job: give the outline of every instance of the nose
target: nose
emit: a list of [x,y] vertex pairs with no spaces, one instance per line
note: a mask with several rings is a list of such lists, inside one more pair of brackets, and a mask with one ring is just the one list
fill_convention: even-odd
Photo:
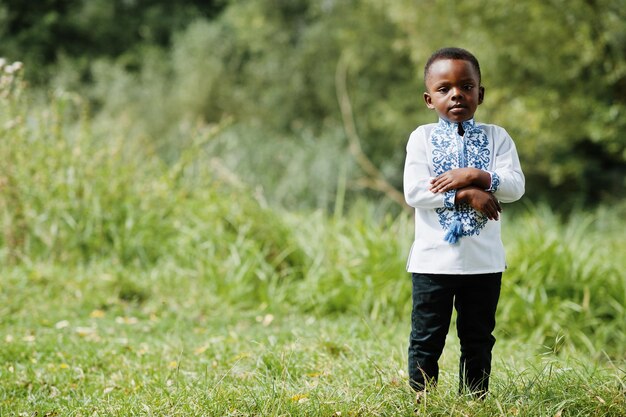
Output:
[[453,98],[457,99],[462,97],[462,92],[461,88],[455,87],[453,87],[452,90],[452,98]]

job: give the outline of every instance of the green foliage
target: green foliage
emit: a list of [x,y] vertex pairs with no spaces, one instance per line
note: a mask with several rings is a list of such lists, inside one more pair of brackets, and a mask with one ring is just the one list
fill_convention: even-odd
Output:
[[[122,137],[93,138],[85,112],[80,109],[80,98],[59,95],[45,112],[38,113],[25,110],[33,104],[24,100],[8,113],[22,112],[11,120],[4,122],[11,127],[3,130],[2,167],[6,193],[2,200],[6,208],[5,227],[5,245],[11,257],[43,258],[64,261],[114,254],[123,264],[135,259],[153,260],[157,257],[160,245],[173,230],[167,218],[172,206],[158,178],[160,162],[156,158],[140,159],[135,156],[138,149],[123,144]],[[141,183],[131,180],[139,175],[149,180]],[[79,101],[78,106],[71,102],[73,98]]]
[[626,283],[623,278],[623,261],[615,257],[626,250],[622,236],[619,218],[623,216],[624,205],[608,211],[600,210],[595,213],[575,213],[564,223],[550,210],[545,207],[539,207],[511,224],[506,233],[511,243],[509,261],[511,267],[507,274],[504,309],[501,313],[506,319],[503,327],[512,334],[532,329],[532,334],[545,340],[545,344],[556,352],[570,345],[585,346],[592,355],[620,356],[624,354],[612,347],[624,346],[626,342],[621,324],[626,318]]
[[[163,415],[306,415],[313,416],[344,415],[415,415],[413,397],[404,378],[407,324],[371,321],[359,315],[317,316],[295,312],[290,314],[262,307],[245,313],[215,301],[210,292],[185,279],[172,286],[155,285],[151,299],[140,305],[112,298],[106,286],[108,264],[90,265],[86,270],[65,266],[53,268],[40,265],[29,270],[17,267],[3,277],[0,309],[15,308],[10,321],[2,322],[3,342],[0,387],[0,414],[132,415],[153,413]],[[557,415],[624,416],[624,373],[615,366],[602,367],[574,360],[562,360],[551,355],[537,356],[529,342],[500,342],[494,363],[491,395],[481,403],[456,394],[457,343],[451,340],[442,358],[440,385],[417,409],[419,414],[446,416],[461,413],[477,416],[510,415],[538,416]],[[165,274],[153,281],[148,273],[140,277],[154,284],[164,284]]]
[[[21,82],[19,67],[14,65],[0,86],[0,153],[0,262],[3,274],[0,284],[0,330],[4,343],[0,353],[0,415],[139,415],[414,415],[415,406],[404,373],[410,302],[410,280],[403,267],[413,231],[410,215],[390,216],[387,207],[363,199],[329,216],[325,210],[293,212],[269,207],[261,196],[214,161],[211,146],[229,125],[178,125],[189,137],[177,156],[165,164],[151,142],[136,133],[121,119],[115,123],[91,116],[82,97],[56,91],[43,102],[33,99]],[[622,208],[581,213],[564,220],[544,206],[503,213],[510,265],[500,305],[492,396],[478,403],[456,393],[458,343],[451,337],[443,356],[441,385],[417,410],[428,415],[577,415],[624,416],[624,348],[626,291],[622,277],[624,245]]]
[[[232,120],[241,147],[248,147],[250,141],[262,141],[267,150],[292,146],[293,164],[307,172],[332,152],[309,159],[310,146],[301,146],[302,137],[311,137],[315,147],[327,147],[329,141],[335,141],[340,150],[346,148],[337,101],[336,78],[340,57],[348,62],[347,85],[363,148],[392,184],[400,188],[405,145],[409,134],[417,125],[433,121],[434,114],[423,105],[421,75],[424,62],[434,49],[454,44],[473,50],[481,62],[487,98],[477,113],[477,120],[502,125],[514,136],[528,181],[528,197],[534,200],[544,199],[565,210],[576,204],[594,204],[619,200],[624,192],[625,151],[624,132],[626,58],[625,54],[624,9],[612,0],[570,3],[525,1],[512,6],[507,2],[391,2],[367,1],[327,2],[251,0],[231,3],[210,19],[197,16],[172,35],[171,49],[157,49],[144,43],[118,59],[96,59],[90,64],[92,88],[87,90],[80,75],[83,69],[72,60],[64,60],[54,82],[73,89],[84,89],[107,117],[126,117],[155,143],[162,155],[177,154],[181,140],[179,121],[213,123]],[[272,190],[285,187],[270,162],[256,160],[256,153],[239,149],[237,158],[220,154],[224,158],[234,160],[228,167],[256,185]],[[349,195],[361,194],[359,170],[346,170]],[[331,157],[332,172],[341,170],[342,160]],[[316,194],[315,183],[308,183],[305,194]],[[310,207],[319,207],[313,198],[305,203]],[[280,196],[271,203],[290,203]]]
[[[7,0],[0,3],[0,56],[26,61],[29,79],[50,80],[50,84],[81,93],[104,118],[125,118],[152,141],[160,154],[171,158],[187,145],[179,129],[180,123],[219,123],[228,118],[243,137],[235,140],[247,147],[251,129],[270,151],[285,146],[299,148],[303,137],[312,137],[314,146],[326,147],[331,140],[345,155],[336,88],[337,64],[340,58],[348,62],[347,84],[363,148],[392,184],[400,189],[404,147],[409,133],[419,124],[433,121],[434,114],[422,104],[422,66],[431,52],[441,46],[458,45],[472,50],[481,62],[487,98],[477,113],[477,120],[503,125],[516,140],[528,182],[528,196],[534,200],[543,199],[567,211],[572,205],[618,201],[624,192],[626,108],[626,40],[624,7],[616,0],[562,2],[531,0],[511,4],[505,0],[462,3],[451,1],[386,1],[357,0],[328,2],[249,0],[236,2],[187,0],[173,5],[163,1],[58,0],[31,4]],[[233,171],[244,171],[243,179],[270,190],[287,187],[265,161],[255,161],[255,155],[242,151],[228,167]],[[331,152],[310,159],[310,145],[292,153],[294,166],[314,170]],[[317,199],[289,199],[278,193],[272,203],[319,207]],[[346,171],[349,197],[359,193],[360,172],[355,168]],[[342,169],[343,160],[330,157],[331,172]],[[315,194],[315,184],[307,183],[305,195]],[[327,195],[334,195],[334,185],[327,185]],[[333,207],[324,196],[322,207]]]
[[[120,300],[143,303],[153,297],[152,285],[188,280],[224,300],[248,307],[262,305],[291,308],[317,315],[359,314],[388,323],[408,316],[410,281],[403,270],[413,231],[411,216],[382,214],[389,208],[362,201],[352,203],[344,215],[342,209],[330,217],[325,211],[294,213],[268,207],[260,193],[229,177],[205,150],[227,126],[200,126],[190,131],[189,145],[172,163],[164,164],[153,147],[118,126],[102,125],[91,118],[79,97],[57,94],[42,108],[19,87],[19,77],[4,87],[0,125],[5,126],[0,138],[7,146],[0,147],[2,228],[0,256],[4,265],[66,264],[78,266],[104,262],[113,265],[111,288]],[[504,335],[522,335],[557,352],[581,349],[594,356],[624,357],[626,287],[623,279],[624,259],[614,254],[624,252],[622,208],[575,214],[564,220],[544,206],[504,213],[505,235],[511,268],[506,273],[499,320]],[[147,274],[151,285],[138,278]]]
[[13,60],[20,60],[28,63],[30,79],[45,81],[55,72],[50,65],[65,57],[72,59],[73,65],[80,67],[81,71],[88,70],[90,60],[99,57],[119,57],[130,67],[136,68],[142,64],[135,53],[138,44],[168,46],[173,32],[184,27],[189,20],[200,16],[210,18],[218,14],[224,7],[224,1],[180,0],[176,4],[161,0],[141,0],[135,1],[113,0],[51,0],[29,3],[17,0],[1,0],[0,5],[0,55]]

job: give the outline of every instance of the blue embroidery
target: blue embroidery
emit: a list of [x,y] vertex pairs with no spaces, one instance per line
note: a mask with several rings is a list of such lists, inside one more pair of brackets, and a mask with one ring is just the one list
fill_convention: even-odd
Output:
[[490,172],[491,176],[491,185],[489,189],[486,191],[494,192],[498,190],[500,183],[500,179],[497,173],[493,172]]
[[455,206],[456,190],[452,190],[444,193],[444,207],[453,209]]
[[[474,119],[462,122],[465,133],[463,138],[456,134],[457,125],[441,118],[438,124],[431,133],[430,140],[433,146],[432,161],[436,176],[455,168],[466,167],[473,167],[486,171],[490,161],[489,141],[483,130],[475,126]],[[478,235],[487,223],[488,218],[465,203],[455,206],[449,202],[453,201],[455,190],[445,194],[445,207],[436,209],[440,224],[444,230],[449,231],[445,238],[451,243],[455,243],[458,237],[465,236]],[[499,185],[499,178],[496,173],[492,173],[492,180],[491,189],[496,190]],[[454,236],[449,236],[451,231]]]

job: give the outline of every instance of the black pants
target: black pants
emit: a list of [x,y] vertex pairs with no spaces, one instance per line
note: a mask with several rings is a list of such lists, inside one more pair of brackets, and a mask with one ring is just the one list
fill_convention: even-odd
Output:
[[439,372],[438,361],[442,353],[450,324],[453,305],[457,312],[457,332],[460,342],[461,351],[459,371],[460,391],[467,390],[478,394],[487,393],[491,368],[491,354],[495,339],[492,333],[495,326],[495,314],[500,292],[502,273],[496,273],[472,275],[454,275],[422,274],[412,273],[413,292],[412,329],[410,336],[408,358],[410,385],[415,390],[423,390],[430,384],[436,384]]

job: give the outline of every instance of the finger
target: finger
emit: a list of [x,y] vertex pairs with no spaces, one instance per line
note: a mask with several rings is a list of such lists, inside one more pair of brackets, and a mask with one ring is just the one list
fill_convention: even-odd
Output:
[[442,178],[440,177],[435,177],[431,182],[431,183],[433,186],[437,186],[441,184],[442,180]]
[[492,195],[491,194],[491,199],[497,211],[500,212],[502,211],[502,208],[500,202]]
[[498,213],[501,212],[502,212],[502,207],[499,201],[492,195],[491,196],[491,200],[493,203]]
[[491,204],[488,205],[489,215],[489,220],[498,220],[498,209],[492,200]]
[[436,192],[440,191],[444,191],[444,188],[447,186],[445,182],[441,181],[435,181],[431,186],[431,191]]
[[433,185],[437,188],[442,189],[440,188],[449,187],[451,184],[451,180],[445,177],[443,177],[435,181]]

